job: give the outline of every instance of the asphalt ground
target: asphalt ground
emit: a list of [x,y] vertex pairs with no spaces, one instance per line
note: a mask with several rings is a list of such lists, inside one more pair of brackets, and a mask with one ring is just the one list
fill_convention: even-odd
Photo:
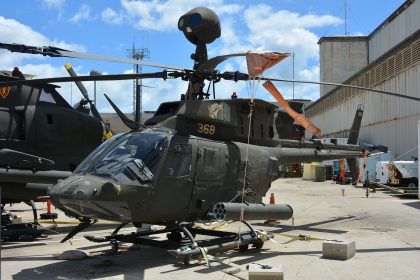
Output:
[[[87,229],[66,243],[58,243],[74,225],[74,221],[60,213],[58,220],[60,226],[44,238],[38,238],[34,241],[2,242],[1,247],[1,279],[126,279],[248,279],[247,265],[254,263],[265,265],[283,265],[284,279],[420,279],[420,228],[420,199],[401,197],[380,190],[367,196],[364,189],[345,186],[343,197],[342,186],[329,182],[311,182],[298,179],[281,179],[274,182],[265,199],[267,203],[271,192],[275,193],[276,203],[284,203],[292,205],[294,209],[294,220],[284,221],[277,225],[269,225],[256,221],[251,222],[255,228],[266,230],[274,234],[274,241],[266,241],[261,251],[251,247],[247,252],[229,251],[216,256],[226,264],[211,261],[208,267],[205,261],[192,261],[188,266],[172,256],[164,249],[126,244],[121,244],[118,254],[111,254],[109,243],[93,243],[83,238],[84,233],[99,236],[110,234],[117,225],[107,222],[101,222]],[[322,244],[323,240],[344,240],[356,242],[356,256],[345,261],[322,259]],[[64,252],[73,249],[80,249],[87,253],[88,257],[82,260],[60,260],[56,257]],[[29,221],[32,217],[32,212],[26,204],[17,204],[6,208],[16,210],[16,214]],[[218,226],[216,230],[238,230],[239,223]],[[126,226],[119,233],[129,233],[135,231],[134,227]],[[37,203],[38,212],[45,212],[46,203]],[[166,236],[162,234],[153,238],[164,240]],[[238,272],[232,275],[228,272]]]

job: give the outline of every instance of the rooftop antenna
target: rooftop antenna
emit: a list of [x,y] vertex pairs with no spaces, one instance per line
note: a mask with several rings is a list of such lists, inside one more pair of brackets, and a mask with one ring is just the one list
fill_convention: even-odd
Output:
[[[292,79],[295,80],[295,54],[296,53],[292,52],[292,59],[293,63],[292,70]],[[293,93],[293,100],[295,99],[294,95],[295,91],[295,84],[293,81],[292,85]]]
[[[142,79],[135,79],[133,82],[133,111],[134,119],[137,123],[141,123],[142,100]],[[127,49],[127,56],[132,59],[138,60],[142,60],[150,57],[150,51],[146,48],[136,49],[133,41],[132,49]],[[134,63],[133,67],[134,73],[138,74],[142,72],[142,66]]]
[[345,34],[343,35],[348,36],[347,23],[347,0],[344,0],[344,20]]

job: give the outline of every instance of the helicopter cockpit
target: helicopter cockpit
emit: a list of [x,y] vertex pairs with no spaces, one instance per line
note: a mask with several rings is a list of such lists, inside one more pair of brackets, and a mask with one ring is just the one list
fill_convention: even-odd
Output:
[[168,145],[168,138],[166,133],[151,130],[149,131],[137,132],[125,134],[110,144],[100,147],[91,154],[91,158],[97,158],[93,161],[83,161],[75,171],[76,175],[83,175],[87,174],[115,181],[121,184],[128,185],[149,184],[153,182],[159,164]]

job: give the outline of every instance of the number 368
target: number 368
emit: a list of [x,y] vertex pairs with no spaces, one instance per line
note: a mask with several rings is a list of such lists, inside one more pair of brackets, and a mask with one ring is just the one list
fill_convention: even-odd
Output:
[[202,133],[206,134],[213,135],[215,134],[215,130],[216,130],[215,126],[213,125],[198,123],[197,126],[197,131],[198,133]]

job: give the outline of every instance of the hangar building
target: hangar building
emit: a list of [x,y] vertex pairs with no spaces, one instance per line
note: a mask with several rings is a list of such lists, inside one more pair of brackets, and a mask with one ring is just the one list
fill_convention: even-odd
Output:
[[[349,36],[323,37],[319,40],[320,50],[320,77],[322,81],[348,84],[384,90],[411,96],[420,97],[420,1],[414,0],[407,0],[402,5],[368,36]],[[370,92],[344,88],[335,88],[331,86],[321,86],[320,98],[306,108],[306,114],[321,130],[324,137],[347,137],[358,104],[362,104],[364,108],[364,115],[359,139],[363,142],[388,146],[394,157],[403,160],[411,159],[411,155],[417,157],[417,122],[420,118],[420,102],[402,98]]]

